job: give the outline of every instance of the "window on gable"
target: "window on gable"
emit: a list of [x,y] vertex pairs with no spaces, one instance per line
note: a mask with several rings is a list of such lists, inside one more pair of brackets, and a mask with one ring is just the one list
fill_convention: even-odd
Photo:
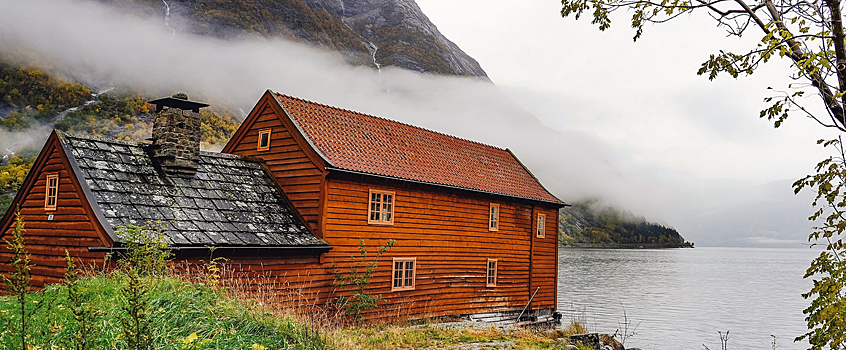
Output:
[[498,231],[499,225],[499,204],[490,203],[489,216],[489,231]]
[[56,210],[57,208],[58,191],[59,185],[59,178],[58,174],[48,174],[46,181],[45,209],[46,210]]
[[369,224],[393,224],[394,192],[373,190],[369,190],[368,221]]
[[416,266],[416,258],[393,258],[392,279],[392,291],[412,290],[415,288]]
[[258,144],[258,151],[264,151],[269,150],[270,146],[271,129],[265,129],[259,131]]
[[545,214],[538,214],[537,221],[537,237],[540,238],[544,238],[545,234]]
[[486,284],[487,287],[496,287],[497,279],[497,259],[487,259],[487,263]]

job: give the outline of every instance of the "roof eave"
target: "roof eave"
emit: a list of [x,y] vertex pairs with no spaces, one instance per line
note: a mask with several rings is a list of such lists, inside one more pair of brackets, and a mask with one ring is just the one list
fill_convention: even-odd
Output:
[[505,149],[514,159],[526,172],[526,173],[530,175],[539,186],[551,196],[557,200],[566,207],[570,205],[562,201],[548,190],[540,181],[529,169],[526,165],[522,163],[516,155],[508,148]]
[[85,199],[103,230],[113,242],[118,242],[119,240],[112,227],[106,219],[102,210],[96,200],[83,173],[80,168],[70,148],[63,132],[59,130],[55,130],[57,136],[60,144],[65,154],[72,171],[77,179],[80,186],[84,194]]
[[446,188],[473,192],[477,193],[515,198],[525,200],[550,204],[560,207],[565,207],[570,205],[559,200],[557,201],[553,201],[529,197],[520,196],[496,192],[482,190],[465,187],[444,184],[410,179],[399,177],[372,173],[335,167],[327,167],[327,171],[334,171],[352,174],[369,176],[400,181]]
[[[191,246],[170,246],[165,249],[175,251],[204,251],[224,249],[235,250],[262,250],[285,251],[294,251],[303,250],[327,252],[333,249],[333,247],[329,245],[316,245],[294,246],[212,246],[189,245]],[[88,247],[88,252],[115,252],[126,251],[127,248],[123,246],[114,246],[112,247]]]

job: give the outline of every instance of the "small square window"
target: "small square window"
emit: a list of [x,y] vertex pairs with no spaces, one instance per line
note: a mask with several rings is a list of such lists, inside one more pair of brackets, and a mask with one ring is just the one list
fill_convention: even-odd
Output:
[[486,287],[496,287],[497,281],[497,259],[487,259],[486,278]]
[[48,174],[46,181],[45,206],[45,210],[53,211],[57,209],[57,204],[59,184],[59,178],[58,174]]
[[537,237],[540,238],[544,238],[545,236],[545,214],[538,214],[537,221]]
[[499,204],[490,203],[489,216],[489,231],[498,231],[499,225]]
[[415,289],[416,267],[416,258],[393,258],[392,277],[392,291],[412,290]]
[[265,129],[260,131],[259,130],[258,145],[258,151],[264,151],[269,150],[270,146],[271,129]]
[[368,221],[369,224],[382,224],[391,225],[393,224],[394,192],[373,190],[369,190]]

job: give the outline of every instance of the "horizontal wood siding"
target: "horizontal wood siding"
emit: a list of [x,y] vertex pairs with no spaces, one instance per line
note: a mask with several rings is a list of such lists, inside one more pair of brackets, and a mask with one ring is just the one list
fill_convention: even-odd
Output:
[[[535,215],[539,214],[545,214],[545,234],[544,238],[538,238],[533,234],[534,239],[533,246],[533,258],[531,278],[532,292],[539,287],[541,287],[532,302],[532,309],[537,309],[554,308],[556,304],[557,288],[557,255],[558,237],[557,232],[558,212],[556,208],[540,206],[535,206]],[[537,218],[536,215],[533,221],[533,233],[536,232]]]
[[[238,297],[254,298],[262,302],[275,304],[281,309],[295,309],[324,307],[332,298],[333,276],[324,264],[320,264],[318,256],[275,256],[264,253],[259,253],[249,256],[224,256],[224,260],[218,262],[220,283],[227,288],[227,292]],[[179,258],[173,265],[175,273],[196,278],[198,282],[207,282],[208,259],[188,258]]]
[[[257,111],[258,115],[237,143],[229,151],[234,154],[251,156],[263,159],[289,199],[313,231],[319,234],[319,209],[322,172],[306,154],[304,150],[300,147],[288,127],[279,118],[273,108],[267,106]],[[258,151],[258,138],[259,130],[271,129],[270,148],[266,151]]]
[[[66,270],[64,258],[66,249],[76,260],[77,266],[98,266],[102,264],[103,253],[89,253],[87,247],[103,247],[104,243],[95,228],[94,216],[89,214],[82,192],[70,177],[69,166],[57,142],[49,142],[43,151],[46,158],[40,167],[31,170],[36,176],[28,189],[21,188],[25,192],[19,205],[25,228],[24,232],[26,248],[31,255],[31,260],[35,265],[32,269],[33,285],[38,286],[60,282]],[[47,174],[59,174],[57,211],[45,211],[46,180]],[[4,244],[0,249],[0,272],[7,273],[12,272],[11,253]],[[14,226],[10,225],[4,233],[3,239],[10,239]],[[49,214],[53,214],[53,220],[48,220]]]
[[[349,265],[350,256],[358,254],[358,238],[363,239],[371,255],[391,238],[397,242],[384,256],[371,282],[372,292],[383,296],[388,305],[384,308],[402,316],[433,316],[507,310],[520,310],[527,302],[529,297],[531,238],[533,231],[533,209],[531,205],[501,198],[470,195],[463,191],[450,190],[395,181],[382,181],[360,178],[333,178],[328,180],[324,238],[335,248],[325,258],[326,262],[344,268]],[[368,193],[369,189],[395,191],[394,222],[391,226],[367,224]],[[416,289],[409,291],[391,291],[391,262],[392,257],[417,257]],[[549,267],[555,268],[554,257],[548,254],[548,248],[554,246],[547,244],[535,248],[536,259],[553,260],[539,262],[539,275],[532,279],[539,283],[544,278],[552,279],[546,285],[554,285],[555,273],[549,274]],[[486,259],[498,259],[498,275],[496,287],[486,287]],[[488,218],[491,201],[500,205],[500,226],[497,232],[488,231]],[[541,301],[534,302],[535,308],[554,308],[555,304],[545,293]],[[549,227],[550,237],[554,237],[555,225]],[[546,239],[554,244],[554,238]]]

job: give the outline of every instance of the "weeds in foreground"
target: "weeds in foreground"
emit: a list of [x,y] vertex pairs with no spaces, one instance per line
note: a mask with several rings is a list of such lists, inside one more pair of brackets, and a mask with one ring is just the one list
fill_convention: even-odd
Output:
[[156,277],[168,275],[170,271],[168,265],[174,256],[168,248],[164,225],[160,222],[149,222],[145,225],[141,226],[131,225],[117,227],[116,235],[123,240],[126,248],[122,255],[118,265],[121,269],[128,270],[134,270],[141,277]]
[[638,322],[633,328],[632,325],[632,320],[628,319],[626,310],[624,305],[621,302],[621,306],[623,311],[623,321],[618,328],[611,337],[619,341],[625,348],[625,344],[628,339],[637,335],[637,329],[640,325],[642,321]]
[[214,252],[219,248],[215,247],[209,247],[209,260],[205,263],[204,282],[207,286],[214,288],[219,286],[221,278],[222,265],[225,260],[225,257],[214,257]]
[[335,286],[341,288],[352,286],[353,288],[349,297],[342,295],[335,299],[335,305],[337,305],[345,310],[345,315],[353,317],[359,322],[363,321],[362,311],[363,312],[377,307],[379,302],[384,300],[381,295],[374,295],[367,291],[367,287],[378,265],[379,258],[395,244],[395,239],[388,240],[385,245],[381,246],[372,260],[368,260],[368,252],[363,239],[359,238],[359,253],[360,257],[351,256],[352,264],[346,272],[338,269],[333,262],[332,269],[335,275]]
[[398,325],[386,325],[382,324],[359,327],[348,327],[333,331],[330,337],[336,340],[336,347],[340,349],[363,349],[368,350],[409,349],[428,348],[432,349],[459,348],[473,344],[473,348],[492,349],[566,349],[565,335],[560,330],[548,329],[532,329],[516,327],[509,327],[499,328],[491,326],[479,327],[472,325],[459,325],[452,327],[446,324]]
[[[17,315],[3,316],[4,320],[10,330],[17,332],[19,348],[24,350],[29,349],[28,334],[30,319],[44,304],[43,294],[39,294],[42,300],[32,300],[31,305],[28,309],[27,300],[30,296],[31,283],[32,279],[31,270],[34,265],[26,248],[24,238],[25,224],[18,207],[15,212],[15,221],[11,241],[4,240],[8,250],[12,252],[12,257],[10,264],[13,269],[11,277],[0,275],[7,291],[15,297]],[[20,318],[15,322],[15,316]]]
[[67,266],[67,270],[65,274],[64,286],[67,291],[68,310],[72,313],[72,317],[68,325],[74,335],[67,341],[65,347],[68,349],[85,350],[92,348],[91,341],[95,331],[94,325],[97,323],[97,315],[91,307],[80,283],[81,276],[76,267],[73,259],[67,250],[65,250],[65,259]]
[[[251,349],[254,344],[270,349],[322,349],[327,347],[327,341],[304,324],[292,318],[275,314],[236,300],[228,299],[212,288],[181,281],[173,277],[162,277],[157,279],[148,292],[149,318],[156,320],[156,327],[149,328],[149,337],[155,349],[182,349],[183,345],[197,349]],[[125,282],[118,273],[81,276],[77,285],[91,308],[97,311],[96,333],[92,334],[88,342],[91,349],[127,349],[122,327],[116,320],[123,312],[124,303],[118,295]],[[46,334],[51,336],[36,336],[35,340],[42,349],[63,348],[77,336],[72,313],[67,309],[70,304],[64,285],[53,285],[43,290],[47,297],[55,297],[57,306],[51,309],[44,309],[32,315],[30,335]],[[16,341],[8,334],[0,335],[0,348],[15,348]],[[13,299],[0,297],[0,311],[12,305]]]
[[[723,334],[720,330],[718,333],[720,338],[720,350],[727,350],[727,344],[729,337],[729,331],[727,331]],[[705,349],[707,350],[711,350],[709,347],[704,344],[702,344]],[[775,343],[775,338],[774,341]]]
[[154,319],[150,317],[149,292],[153,281],[142,277],[136,268],[131,267],[123,273],[124,280],[124,284],[120,290],[120,294],[122,301],[121,312],[118,316],[122,331],[123,336],[130,350],[148,350],[153,348],[152,329]]
[[149,293],[156,278],[166,275],[169,271],[168,266],[172,256],[171,252],[167,248],[164,230],[161,223],[149,223],[143,226],[130,225],[119,227],[116,233],[125,243],[126,249],[119,263],[120,271],[125,283],[120,290],[122,313],[117,316],[121,326],[123,338],[130,350],[149,350],[153,348],[152,328],[155,320],[150,317]]
[[571,320],[569,324],[563,329],[564,333],[569,334],[581,334],[588,333],[588,331],[584,324],[574,319],[575,320]]

